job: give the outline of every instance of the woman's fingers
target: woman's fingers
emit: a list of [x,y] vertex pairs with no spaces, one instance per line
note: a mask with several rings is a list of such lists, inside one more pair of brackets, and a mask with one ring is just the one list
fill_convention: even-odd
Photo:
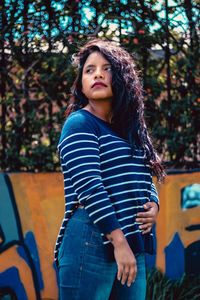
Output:
[[144,204],[144,207],[145,211],[137,213],[137,218],[144,218],[144,219],[148,218],[152,218],[154,220],[156,219],[158,212],[158,207],[156,203],[152,202],[147,202],[149,203]]
[[148,228],[142,232],[143,235],[150,232],[151,230],[151,228]]
[[118,280],[121,280],[121,284],[123,284],[124,285],[127,281],[127,286],[130,287],[131,285],[135,280],[136,275],[137,271],[137,265],[133,263],[130,267],[130,265],[127,265],[123,267],[118,267],[118,274],[117,276]]
[[123,284],[127,283],[129,287],[131,283],[135,279],[137,270],[137,266],[136,268],[137,263],[134,255],[126,239],[124,239],[123,242],[114,244],[114,253],[116,262],[118,267],[117,278]]
[[144,224],[142,223],[153,223],[154,221],[154,219],[152,218],[136,218],[136,222]]
[[129,288],[131,285],[135,280],[137,272],[137,265],[136,261],[129,264],[119,264],[118,267],[117,279],[124,285],[126,282]]
[[123,285],[124,285],[129,275],[129,268],[130,270],[129,265],[125,266],[125,267],[123,271],[121,282]]
[[152,223],[145,223],[147,224],[143,224],[138,227],[142,230],[142,234],[145,234],[151,231],[152,227]]
[[142,231],[142,234],[145,234],[150,232],[154,223],[155,223],[158,212],[158,208],[156,203],[156,206],[155,203],[149,202],[144,205],[144,208],[148,210],[146,211],[137,213],[136,222],[140,224],[139,227]]
[[149,222],[151,223],[144,223],[139,226],[139,229],[142,230],[142,234],[145,234],[150,232],[152,228],[153,224],[153,222]]
[[151,229],[152,227],[152,223],[146,223],[139,226],[139,227],[141,230],[145,230],[149,228]]
[[121,264],[122,265],[118,265],[118,268],[117,279],[120,281],[122,277],[123,273],[123,265]]
[[139,218],[143,218],[152,217],[152,215],[155,215],[151,213],[153,212],[149,211],[145,211],[147,212],[141,212],[137,213],[137,217]]
[[129,288],[134,281],[135,281],[137,270],[137,265],[135,264],[130,268],[129,273],[129,275],[127,281],[127,285]]

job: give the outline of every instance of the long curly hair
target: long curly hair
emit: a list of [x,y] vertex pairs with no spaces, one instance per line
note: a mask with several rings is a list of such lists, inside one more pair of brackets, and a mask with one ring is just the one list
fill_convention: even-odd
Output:
[[89,55],[95,51],[100,52],[111,65],[112,71],[112,89],[113,93],[112,110],[112,118],[111,123],[113,130],[119,134],[122,138],[126,139],[129,143],[133,152],[137,148],[144,148],[146,155],[146,160],[150,165],[153,172],[151,172],[157,176],[159,182],[164,181],[165,173],[159,157],[155,150],[146,126],[144,116],[143,88],[140,79],[133,57],[124,49],[113,42],[95,38],[87,42],[84,46],[80,48],[79,52],[72,57],[73,65],[78,69],[77,76],[72,86],[70,100],[66,112],[67,117],[72,112],[80,109],[84,107],[88,104],[88,100],[82,92],[82,74],[84,65]]

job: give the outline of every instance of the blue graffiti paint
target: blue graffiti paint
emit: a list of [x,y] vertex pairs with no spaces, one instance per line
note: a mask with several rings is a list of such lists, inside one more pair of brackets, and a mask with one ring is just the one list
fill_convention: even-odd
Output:
[[2,252],[13,245],[14,245],[21,242],[23,238],[21,226],[19,219],[19,215],[17,209],[14,196],[10,182],[8,176],[5,174],[0,173],[0,189],[1,193],[0,210],[0,229],[1,227],[0,234],[1,238],[0,249],[0,253]]
[[195,184],[189,185],[185,187],[181,190],[181,208],[184,210],[192,208],[199,206],[200,206],[200,184],[196,183]]
[[[21,224],[20,217],[17,206],[11,182],[8,175],[0,173],[0,189],[1,193],[0,210],[0,253],[5,251],[10,247],[14,245],[19,245],[23,249],[22,252],[26,252],[27,257],[32,275],[36,294],[36,299],[39,300],[40,298],[40,287],[43,288],[43,282],[40,275],[37,277],[37,272],[35,268],[39,265],[34,263],[28,248],[25,244]],[[40,286],[37,280],[40,278]]]
[[[40,261],[38,253],[37,246],[34,235],[30,230],[29,232],[27,232],[25,237],[24,242],[28,249],[35,267],[38,285],[39,285],[39,289],[41,290],[44,288],[44,284],[40,267]],[[21,257],[26,261],[30,268],[31,268],[30,261],[27,256],[26,251],[25,253],[24,247],[20,246],[17,249],[18,252]]]
[[197,276],[200,274],[200,240],[198,241],[196,241],[189,245],[185,250],[185,270],[186,274]]
[[24,287],[20,279],[19,273],[17,268],[16,267],[12,267],[8,269],[1,273],[0,274],[0,290],[3,288],[8,287],[16,294],[17,298],[17,299],[24,300],[28,300]]
[[185,269],[184,247],[184,246],[180,238],[178,233],[175,233],[175,234],[171,242],[165,249],[165,253],[166,271],[166,276],[167,276],[172,279],[177,280],[175,279],[180,279],[184,273]]

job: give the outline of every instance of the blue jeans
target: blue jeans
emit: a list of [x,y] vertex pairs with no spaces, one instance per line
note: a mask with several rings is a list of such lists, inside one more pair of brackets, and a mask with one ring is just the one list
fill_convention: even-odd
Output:
[[145,300],[146,290],[146,279],[145,256],[144,254],[136,254],[138,272],[135,282],[128,288],[126,284],[122,285],[116,278],[117,272],[117,265],[115,261],[110,261],[106,255],[105,249],[102,243],[101,235],[98,229],[90,220],[87,213],[84,209],[78,208],[68,222],[60,248],[58,258],[59,268],[58,266],[59,280],[59,299],[62,300],[139,300]]

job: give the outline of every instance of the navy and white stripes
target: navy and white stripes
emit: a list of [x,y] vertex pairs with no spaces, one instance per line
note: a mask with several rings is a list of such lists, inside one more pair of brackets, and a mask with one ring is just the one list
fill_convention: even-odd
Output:
[[121,228],[134,252],[152,252],[153,238],[151,234],[143,236],[135,220],[137,212],[143,211],[143,205],[148,201],[154,201],[158,203],[158,198],[156,189],[153,183],[149,166],[145,163],[145,153],[143,149],[135,150],[134,154],[131,153],[131,148],[127,142],[119,137],[112,130],[109,124],[83,109],[76,112],[72,113],[65,123],[58,146],[64,179],[65,205],[65,214],[61,228],[57,240],[55,252],[55,259],[57,255],[67,222],[76,208],[77,204],[82,204],[87,212],[93,223],[97,225],[102,234],[103,243],[106,245],[110,244],[105,235],[115,229]]

